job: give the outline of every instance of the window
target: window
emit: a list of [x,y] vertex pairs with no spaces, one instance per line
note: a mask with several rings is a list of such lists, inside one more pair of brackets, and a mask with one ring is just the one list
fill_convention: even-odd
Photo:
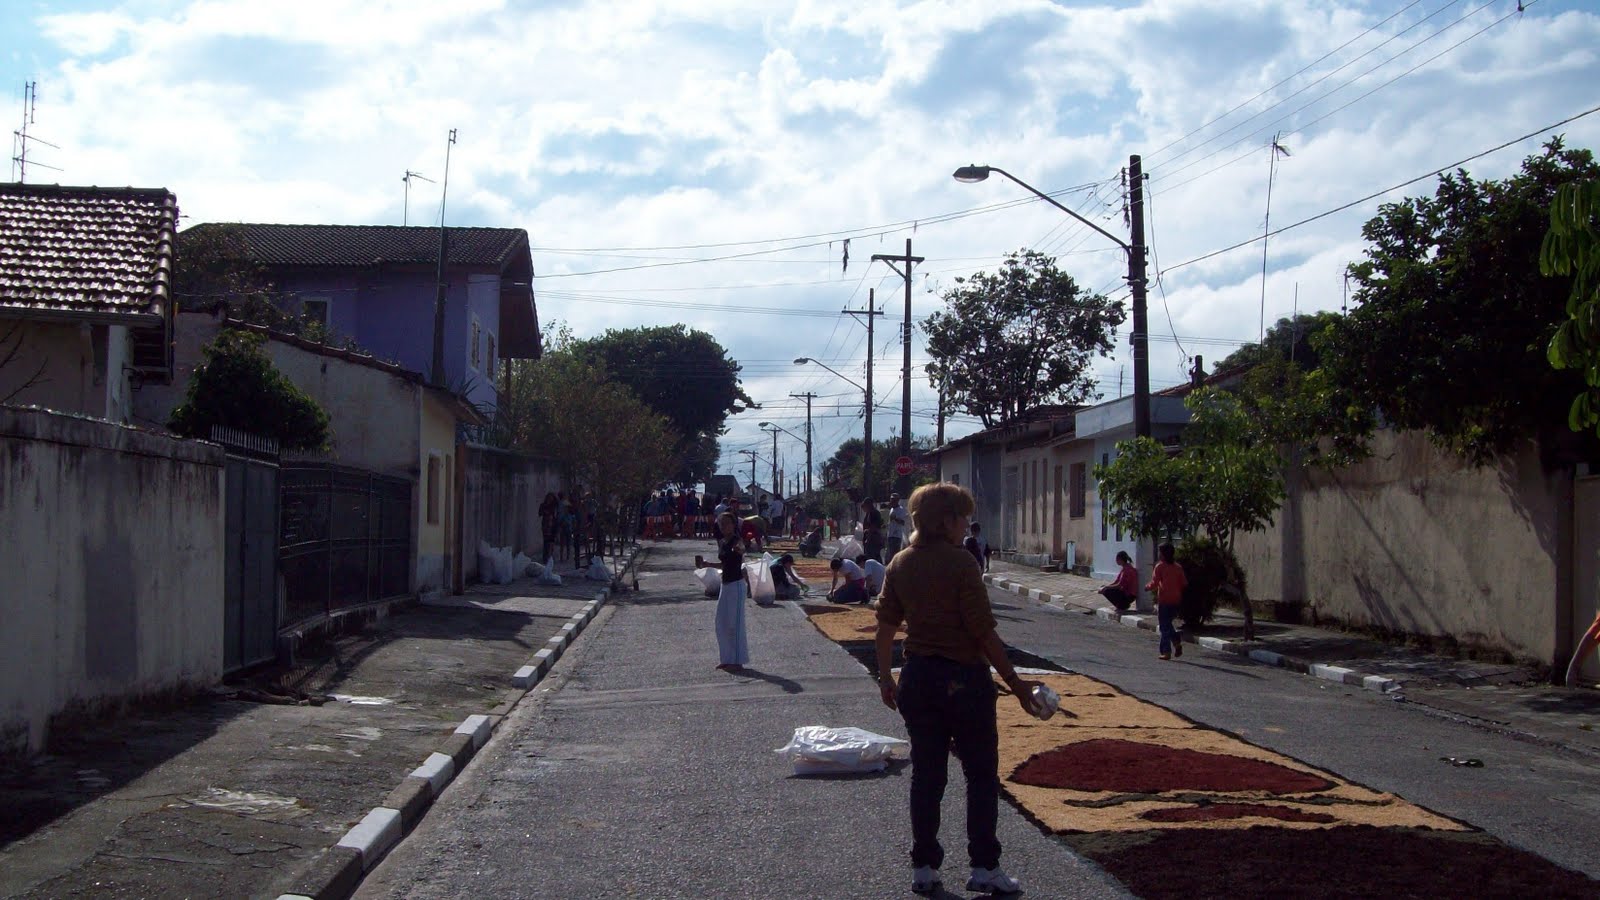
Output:
[[330,323],[331,299],[324,297],[305,297],[300,300],[302,319],[315,323],[326,329]]
[[486,337],[485,370],[492,378],[495,372],[497,360],[496,353],[497,352],[495,335],[489,332]]
[[471,321],[470,334],[470,347],[469,352],[471,369],[477,370],[481,368],[480,339],[482,330],[478,319],[474,316]]
[[1070,466],[1070,488],[1069,517],[1074,518],[1084,518],[1086,514],[1086,499],[1087,463],[1075,463]]
[[1032,464],[1032,513],[1033,529],[1036,533],[1042,531],[1040,520],[1040,514],[1043,497],[1043,486],[1040,469],[1040,461],[1036,460]]
[[959,486],[961,482],[960,481],[960,473],[952,473],[950,479],[950,483]]
[[439,524],[441,466],[441,460],[438,454],[430,452],[427,464],[426,495],[426,517],[428,524]]

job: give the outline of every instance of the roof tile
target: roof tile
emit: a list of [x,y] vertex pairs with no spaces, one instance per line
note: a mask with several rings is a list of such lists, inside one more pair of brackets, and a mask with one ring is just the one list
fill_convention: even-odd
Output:
[[[203,229],[228,228],[237,231],[255,260],[264,265],[332,266],[336,267],[404,263],[434,263],[438,260],[439,228],[415,226],[311,225],[207,223],[185,230],[185,236]],[[460,266],[502,266],[528,244],[526,230],[510,228],[449,227],[449,264]]]

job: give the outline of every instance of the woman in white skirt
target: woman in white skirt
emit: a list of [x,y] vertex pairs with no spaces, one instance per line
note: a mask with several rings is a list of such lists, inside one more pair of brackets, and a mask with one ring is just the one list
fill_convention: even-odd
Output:
[[718,600],[715,627],[719,648],[720,663],[717,668],[724,671],[739,671],[750,660],[745,630],[745,603],[749,588],[744,565],[744,543],[739,536],[739,520],[732,512],[725,512],[717,519],[721,535],[718,541],[718,555],[721,572],[721,584]]

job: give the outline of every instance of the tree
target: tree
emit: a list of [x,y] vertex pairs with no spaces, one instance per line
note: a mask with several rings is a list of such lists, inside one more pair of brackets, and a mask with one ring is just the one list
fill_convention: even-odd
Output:
[[283,449],[321,449],[327,446],[329,418],[324,410],[277,369],[264,351],[264,336],[234,329],[224,329],[203,351],[204,358],[191,377],[184,402],[174,410],[167,426],[180,435],[208,439],[212,426],[224,426],[275,439]]
[[1564,316],[1573,279],[1539,272],[1540,253],[1557,189],[1564,183],[1600,178],[1600,171],[1588,150],[1567,150],[1556,137],[1539,154],[1528,157],[1517,174],[1504,180],[1475,181],[1462,171],[1442,176],[1434,195],[1387,204],[1362,229],[1370,244],[1364,261],[1349,266],[1356,306],[1313,342],[1331,381],[1349,392],[1351,401],[1399,429],[1423,429],[1439,444],[1479,464],[1529,438],[1537,438],[1547,450],[1573,442],[1564,426],[1573,396],[1584,389],[1584,379],[1576,370],[1553,370],[1544,356]]
[[956,279],[957,285],[942,296],[947,308],[931,315],[922,326],[928,335],[929,381],[945,396],[947,404],[980,418],[988,428],[1043,403],[1078,403],[1098,397],[1095,381],[1086,374],[1093,355],[1109,356],[1113,332],[1126,318],[1122,304],[1083,290],[1071,277],[1056,267],[1054,258],[1026,249],[1009,254],[1001,271]]
[[716,471],[715,439],[723,432],[727,417],[756,406],[740,385],[740,366],[710,334],[678,325],[609,330],[599,337],[576,342],[573,349],[579,359],[602,368],[609,376],[630,389],[636,397],[665,418],[677,437],[676,445],[681,465],[669,480],[681,485],[699,484]]
[[1556,370],[1574,370],[1582,375],[1585,383],[1572,400],[1568,413],[1568,425],[1574,431],[1593,429],[1600,435],[1600,230],[1595,223],[1600,216],[1600,181],[1590,180],[1561,185],[1551,209],[1550,226],[1541,246],[1540,267],[1542,275],[1570,277],[1571,286],[1566,303],[1566,319],[1560,323],[1547,348],[1547,359]]
[[1211,371],[1221,372],[1247,365],[1254,365],[1273,358],[1290,361],[1303,370],[1314,370],[1320,365],[1320,356],[1313,344],[1313,337],[1325,329],[1341,315],[1328,310],[1312,313],[1298,313],[1293,318],[1283,317],[1267,329],[1264,340],[1260,343],[1246,343],[1215,364]]
[[[860,487],[864,441],[859,438],[852,438],[843,442],[829,459],[821,464],[822,482],[826,484],[837,482],[858,486],[850,489],[859,497],[867,496],[879,501],[885,500],[892,491],[896,478],[894,466],[900,452],[898,437],[873,441],[872,468],[869,481],[863,493]],[[913,437],[912,453],[925,452],[933,447],[932,439],[927,437]],[[914,471],[911,477],[910,490],[934,480],[928,472]]]

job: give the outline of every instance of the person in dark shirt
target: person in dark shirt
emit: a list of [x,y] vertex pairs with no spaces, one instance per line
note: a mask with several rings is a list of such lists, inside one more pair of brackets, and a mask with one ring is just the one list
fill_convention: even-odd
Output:
[[720,663],[717,668],[726,671],[739,671],[750,661],[745,626],[745,602],[749,587],[744,565],[745,545],[739,534],[739,521],[733,513],[725,512],[717,522],[722,533],[718,541],[718,557],[721,570],[721,587],[718,598],[715,627],[719,648]]
[[863,531],[862,542],[865,555],[882,563],[884,543],[884,517],[870,497],[860,503],[861,521]]
[[804,589],[810,585],[794,570],[794,556],[785,554],[770,565],[770,570],[777,599],[795,600],[800,598]]

